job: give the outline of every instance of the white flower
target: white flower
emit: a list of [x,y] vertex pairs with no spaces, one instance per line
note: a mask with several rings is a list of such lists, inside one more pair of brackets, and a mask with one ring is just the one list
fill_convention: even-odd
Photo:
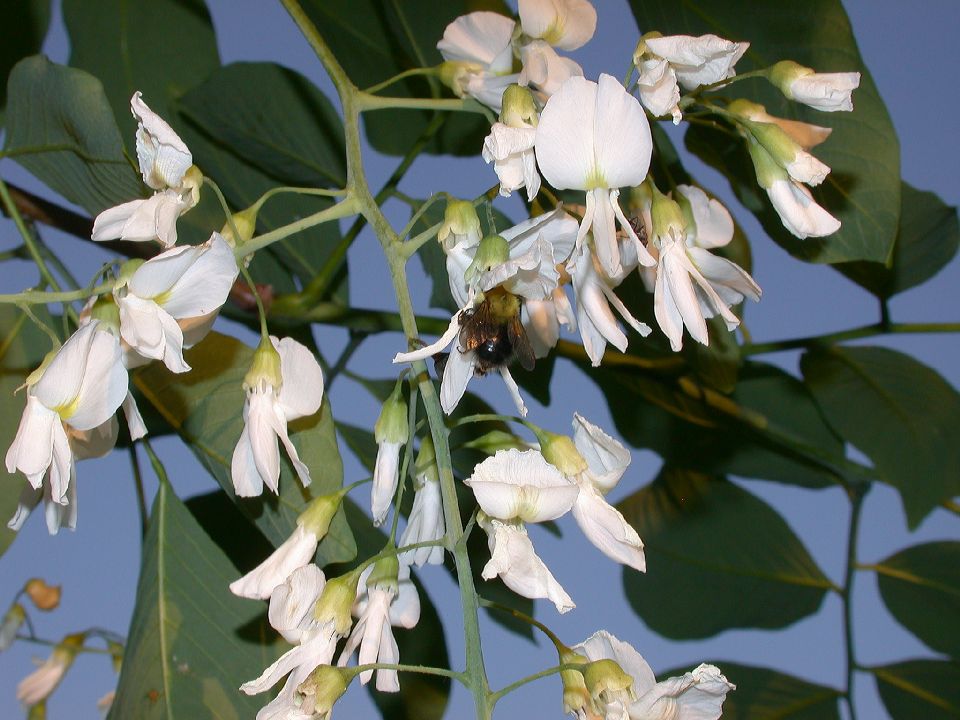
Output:
[[[358,660],[359,665],[374,663],[399,664],[399,650],[391,627],[413,628],[420,618],[420,603],[418,591],[410,578],[410,569],[408,565],[398,563],[397,558],[386,558],[367,568],[361,576],[359,590],[353,613],[358,619],[339,657],[338,665],[342,667],[346,665],[354,651],[359,647]],[[373,673],[377,673],[376,689],[385,692],[398,692],[400,687],[397,671],[381,669],[375,671],[367,670],[360,673],[361,684],[368,683]]]
[[553,290],[549,299],[525,301],[522,310],[522,321],[536,358],[546,357],[559,340],[561,324],[571,332],[577,329],[577,320],[563,287],[559,287]]
[[770,68],[770,80],[789,98],[819,110],[828,112],[853,110],[852,91],[860,86],[860,72],[820,73],[791,61],[783,61]]
[[637,66],[639,74],[637,82],[640,101],[654,116],[658,117],[671,114],[674,124],[679,124],[682,114],[679,108],[680,91],[675,71],[665,59],[657,57],[638,59]]
[[517,81],[522,86],[530,86],[537,90],[539,99],[544,102],[556,92],[571,77],[577,76],[582,77],[584,73],[580,65],[573,60],[559,55],[549,44],[540,40],[534,40],[521,46],[519,51],[522,64],[522,70]]
[[44,662],[32,673],[18,683],[16,695],[18,701],[27,709],[37,704],[49,697],[59,684],[76,657],[77,651],[84,643],[85,634],[67,635],[53,650],[48,659]]
[[309,469],[300,460],[296,448],[288,436],[287,426],[290,421],[316,413],[322,402],[324,385],[321,368],[310,350],[291,338],[277,339],[271,335],[269,348],[262,346],[256,352],[279,356],[279,378],[256,373],[253,367],[244,382],[247,395],[244,407],[244,427],[232,457],[231,474],[237,496],[246,497],[261,495],[264,485],[277,494],[280,469],[279,444],[281,440],[301,483],[306,487],[310,482]]
[[772,181],[771,185],[765,188],[774,207],[786,229],[799,238],[828,236],[840,229],[841,223],[814,200],[812,194],[802,185],[786,177]]
[[832,132],[832,128],[825,127],[803,122],[779,117],[768,114],[763,106],[749,101],[739,97],[728,106],[729,111],[753,121],[761,123],[773,123],[786,133],[789,137],[803,149],[808,151],[826,140]]
[[[401,395],[401,387],[398,381],[389,399],[385,401],[375,425],[375,439],[378,444],[378,448],[371,492],[371,509],[375,526],[381,525],[386,517],[397,490],[399,478],[399,453],[401,448],[408,441],[409,435],[407,406]],[[421,446],[421,453],[425,452]]]
[[548,101],[541,114],[535,145],[537,161],[544,178],[557,189],[586,190],[586,210],[577,235],[577,245],[581,246],[588,231],[592,229],[596,254],[605,273],[611,277],[621,272],[621,251],[616,234],[617,220],[635,246],[639,261],[645,265],[654,265],[653,259],[642,245],[626,219],[618,201],[620,187],[640,184],[646,176],[652,152],[652,140],[646,116],[638,101],[627,93],[615,78],[601,73],[598,84],[576,76],[570,78]]
[[199,183],[189,171],[192,165],[192,155],[181,139],[164,120],[155,114],[142,100],[139,90],[131,99],[131,109],[138,122],[136,141],[138,160],[144,182],[157,192],[150,198],[134,200],[105,210],[95,218],[92,237],[95,241],[118,239],[133,241],[148,241],[156,239],[166,248],[172,247],[177,241],[176,219],[197,204],[199,197]]
[[177,247],[166,251],[140,265],[122,288],[114,291],[119,308],[121,337],[138,353],[152,359],[160,359],[172,372],[188,372],[190,368],[183,359],[182,349],[188,346],[184,333],[177,321],[200,318],[216,311],[224,304],[238,272],[232,249],[218,233],[213,233],[210,239],[202,245]]
[[63,506],[68,503],[67,494],[74,471],[74,462],[69,433],[91,431],[108,422],[119,407],[127,393],[128,379],[127,372],[120,361],[120,348],[118,340],[112,333],[98,330],[99,322],[91,322],[77,330],[56,353],[37,379],[28,378],[27,401],[15,438],[6,454],[5,462],[8,473],[23,472],[34,489],[39,489],[47,476],[52,501]]
[[541,522],[558,518],[570,510],[578,494],[578,486],[544,459],[540,452],[533,450],[522,451],[510,449],[500,451],[475,466],[473,473],[464,483],[472,489],[480,509],[489,516],[504,521]]
[[588,0],[519,0],[518,7],[522,30],[528,37],[541,39],[553,46],[568,51],[578,49],[591,39],[595,31],[597,19],[596,10]]
[[536,161],[533,149],[537,130],[532,126],[520,127],[512,127],[499,122],[491,126],[491,131],[484,141],[482,156],[486,163],[493,162],[495,171],[500,182],[500,194],[508,198],[514,190],[527,187],[527,199],[532,201],[539,191],[541,180],[536,168]]
[[559,613],[564,613],[574,608],[575,604],[536,553],[522,523],[504,522],[480,512],[478,516],[478,523],[487,534],[491,558],[482,571],[482,578],[487,579],[499,576],[506,586],[520,595],[532,599],[545,598],[553,602]]
[[310,629],[313,620],[312,615],[313,609],[324,588],[325,577],[321,569],[307,559],[304,564],[290,572],[284,581],[275,587],[269,596],[269,605],[268,618],[271,626],[279,632],[290,643],[299,644],[304,632]]
[[652,669],[634,648],[603,629],[570,649],[592,661],[612,659],[634,680],[628,692],[608,694],[605,699],[604,717],[626,720],[717,720],[721,714],[723,702],[728,691],[736,689],[715,666],[702,664],[691,672],[657,683]]
[[268,558],[246,575],[231,583],[229,587],[232,593],[238,596],[254,599],[267,599],[296,570],[310,563],[316,551],[318,538],[316,534],[301,524],[297,524],[296,528],[289,538],[274,551]]
[[744,55],[750,43],[729,41],[712,34],[707,34],[697,37],[681,35],[658,37],[649,37],[645,39],[646,48],[654,55],[667,61],[670,65],[680,85],[689,90],[721,81],[735,75],[734,65]]
[[[407,524],[399,543],[400,547],[430,541],[442,540],[446,532],[440,485],[434,466],[434,471],[419,473],[414,484],[415,494],[412,508],[408,517]],[[402,563],[414,564],[420,567],[426,564],[442,564],[444,556],[444,548],[440,545],[423,547],[401,553],[398,557]]]
[[446,80],[458,96],[468,95],[499,112],[503,93],[507,86],[517,81],[517,74],[511,74],[513,62],[512,38],[515,26],[513,20],[497,13],[481,11],[458,17],[445,28],[443,37],[436,46],[446,61],[452,77]]

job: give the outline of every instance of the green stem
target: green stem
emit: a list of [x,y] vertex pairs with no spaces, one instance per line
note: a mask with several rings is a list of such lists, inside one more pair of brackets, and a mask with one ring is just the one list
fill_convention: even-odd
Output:
[[462,673],[444,668],[415,665],[380,663],[370,663],[356,666],[355,670],[359,673],[368,670],[377,670],[381,669],[430,675],[447,677],[464,683],[464,674]]
[[853,578],[857,568],[857,546],[859,526],[863,500],[870,488],[871,484],[856,484],[849,486],[848,492],[851,502],[851,519],[847,547],[845,576],[842,590],[844,638],[846,665],[846,683],[844,695],[848,707],[850,720],[857,720],[852,694],[853,688],[853,677],[857,667],[853,634],[853,604],[852,600]]
[[92,296],[105,294],[114,291],[115,282],[111,281],[92,288],[84,288],[68,291],[49,292],[41,291],[26,291],[14,294],[0,294],[0,303],[19,304],[31,304],[66,303],[79,300],[84,300]]
[[[418,337],[415,316],[405,277],[405,259],[399,249],[400,241],[371,194],[365,178],[362,162],[359,118],[361,110],[377,107],[398,107],[388,104],[394,100],[361,94],[350,80],[297,0],[280,0],[283,4],[327,71],[337,91],[343,108],[349,199],[355,199],[361,212],[373,229],[385,252],[390,268],[403,330],[410,341]],[[448,545],[452,548],[460,588],[466,650],[465,680],[473,694],[477,719],[489,720],[492,713],[489,685],[484,666],[480,638],[477,596],[466,546],[462,542],[463,532],[443,415],[435,389],[422,361],[414,365],[434,444],[440,478]],[[444,101],[413,106],[438,109]]]
[[886,323],[880,322],[833,333],[764,343],[746,344],[741,347],[741,354],[745,356],[755,355],[809,347],[886,334],[947,333],[960,332],[960,323]]
[[128,449],[134,478],[138,509],[141,527],[141,539],[145,537],[147,532],[148,516],[143,480],[136,448],[136,443],[131,441]]
[[258,312],[260,329],[261,339],[265,341],[269,340],[269,331],[267,321],[267,314],[261,298],[255,283],[246,266],[242,259],[237,259],[237,263],[238,269],[246,282],[255,301]]
[[300,220],[277,229],[252,238],[235,249],[235,254],[238,258],[248,255],[305,229],[327,222],[356,214],[359,206],[355,198],[348,193],[349,194],[340,202],[330,207],[308,216]]
[[585,668],[585,664],[578,663],[574,664],[562,664],[541,671],[520,679],[493,693],[492,697],[494,704],[504,696],[517,689],[525,685],[540,679],[554,675],[567,670],[581,670]]
[[443,99],[399,97],[386,97],[368,94],[354,89],[354,95],[357,111],[362,112],[375,110],[398,109],[433,110],[475,113],[487,116],[492,123],[495,119],[490,110],[473,99]]
[[406,78],[416,76],[434,76],[439,75],[439,67],[423,67],[421,68],[413,68],[402,72],[384,81],[365,89],[363,93],[372,95]]

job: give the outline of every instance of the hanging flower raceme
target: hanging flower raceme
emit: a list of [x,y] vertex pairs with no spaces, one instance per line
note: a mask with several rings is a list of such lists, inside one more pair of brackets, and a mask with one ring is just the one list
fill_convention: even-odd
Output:
[[247,394],[244,407],[244,427],[232,457],[231,474],[237,496],[246,497],[261,495],[264,485],[277,494],[280,471],[279,445],[281,441],[302,484],[306,487],[311,482],[309,469],[301,460],[287,430],[288,423],[299,418],[313,415],[320,408],[324,390],[322,371],[311,350],[291,338],[278,339],[272,336],[261,340],[243,384]]
[[315,554],[319,541],[327,534],[331,521],[339,508],[346,489],[315,498],[297,518],[295,529],[288,539],[282,544],[263,562],[247,574],[230,584],[230,590],[237,596],[255,599],[267,599],[296,570],[311,562]]
[[515,27],[514,20],[494,12],[480,11],[458,17],[446,27],[443,37],[436,46],[445,60],[441,76],[443,80],[459,97],[470,96],[499,112],[503,93],[507,86],[517,82],[518,75],[513,72],[513,56],[512,39]]
[[492,162],[500,183],[499,194],[508,198],[514,190],[526,187],[528,200],[532,201],[539,191],[541,181],[536,169],[534,145],[538,115],[533,98],[529,91],[517,85],[510,85],[504,93],[500,121],[491,126],[491,131],[484,141],[482,156],[486,163]]
[[375,527],[384,522],[397,490],[399,475],[399,459],[400,449],[408,442],[409,432],[406,402],[402,399],[400,382],[397,382],[391,395],[384,404],[374,427],[374,434],[378,447],[371,493],[371,508]]
[[679,106],[680,86],[689,91],[703,85],[709,85],[736,75],[734,66],[749,47],[749,43],[729,41],[712,34],[697,37],[682,35],[662,36],[658,33],[651,33],[641,38],[634,55],[634,63],[639,73],[638,86],[641,103],[655,116],[672,115],[674,124],[680,123],[681,113]]
[[147,358],[162,360],[172,372],[187,372],[191,367],[183,360],[183,350],[201,339],[226,300],[238,273],[232,250],[218,233],[213,233],[208,241],[200,245],[179,247],[168,250],[145,262],[129,261],[121,272],[121,280],[114,292],[119,308],[121,337],[138,353]]
[[544,178],[557,189],[586,190],[586,210],[577,235],[577,246],[582,246],[589,231],[593,233],[593,249],[604,272],[611,277],[621,272],[621,250],[616,231],[617,221],[634,245],[640,264],[651,265],[655,262],[630,226],[618,202],[620,187],[640,184],[646,176],[652,152],[650,129],[642,107],[612,76],[601,74],[598,84],[578,77],[570,78],[548,101],[541,114],[535,144],[537,161]]
[[782,61],[769,68],[768,75],[771,83],[778,87],[786,97],[819,110],[828,112],[853,110],[852,91],[859,87],[860,79],[860,72],[817,73],[812,69],[791,61]]
[[[92,321],[77,330],[58,350],[49,354],[42,365],[27,378],[26,405],[15,437],[6,454],[5,462],[8,473],[23,472],[32,489],[27,491],[11,523],[19,528],[32,507],[39,501],[41,488],[48,494],[48,502],[61,507],[47,510],[48,528],[54,533],[65,519],[69,527],[74,526],[76,489],[74,443],[83,444],[90,439],[89,453],[102,454],[112,448],[116,433],[116,422],[112,417],[128,392],[128,374],[121,361],[119,341],[112,333],[100,329],[98,321]],[[65,518],[63,511],[64,506],[72,506]]]
[[[633,647],[602,629],[583,642],[569,648],[572,652],[594,663],[612,659],[620,671],[633,679],[629,687],[621,687],[620,677],[613,672],[613,682],[603,683],[584,674],[587,685],[590,689],[594,708],[599,711],[593,716],[621,720],[660,720],[665,717],[674,720],[717,720],[721,715],[723,702],[727,693],[736,687],[725,678],[715,665],[702,664],[689,673],[657,683],[651,667]],[[599,666],[600,672],[611,678],[609,667]]]
[[299,643],[274,662],[256,679],[243,684],[239,690],[249,695],[264,692],[285,676],[290,675],[277,697],[261,709],[256,716],[257,720],[276,720],[280,718],[306,720],[300,709],[310,702],[305,696],[315,696],[317,688],[307,680],[318,667],[330,665],[339,640],[347,636],[352,625],[351,610],[357,595],[360,570],[354,570],[336,578],[325,580],[313,571],[300,569],[277,590],[281,592],[275,607],[272,600],[268,616],[272,624],[288,638]]
[[197,204],[202,177],[199,171],[194,167],[190,151],[173,129],[147,106],[138,90],[131,98],[131,109],[138,122],[136,144],[138,160],[144,183],[156,191],[151,198],[131,201],[103,211],[94,221],[92,239],[96,241],[119,239],[131,241],[158,241],[166,248],[172,247],[177,241],[176,219]]
[[60,683],[73,662],[78,652],[85,642],[86,633],[78,633],[65,636],[54,648],[49,658],[32,673],[26,677],[17,685],[16,699],[26,708],[30,708],[46,700],[53,692]]
[[523,523],[553,520],[571,510],[579,492],[579,487],[535,451],[502,450],[477,465],[471,477],[463,482],[473,490],[481,511],[477,521],[487,534],[491,558],[481,573],[486,580],[498,575],[507,586],[519,594],[529,598],[549,598],[561,613],[576,606],[535,552]]
[[[428,435],[422,440],[415,464],[414,501],[399,543],[401,547],[418,543],[442,540],[446,533],[438,471],[433,443]],[[444,548],[440,545],[423,547],[403,552],[399,556],[401,563],[417,565],[419,568],[425,564],[443,564]]]
[[710,344],[705,320],[719,314],[730,331],[739,326],[739,320],[729,308],[748,297],[759,302],[761,291],[750,275],[734,263],[711,253],[710,249],[725,246],[732,240],[734,229],[733,221],[729,213],[718,201],[711,199],[699,188],[683,185],[677,187],[677,196],[683,205],[663,195],[653,187],[652,205],[653,245],[659,255],[654,293],[654,310],[659,325],[670,340],[672,349],[678,352],[682,346],[683,327],[687,329],[693,339],[705,345]]
[[[358,620],[342,651],[338,661],[339,666],[345,666],[355,650],[359,648],[358,664],[380,663],[399,664],[399,650],[391,627],[413,628],[420,619],[420,603],[418,591],[410,578],[409,565],[401,564],[396,557],[386,557],[368,567],[361,576],[358,595],[352,612]],[[360,672],[361,684],[367,684],[374,671],[377,675],[376,688],[383,692],[398,692],[400,688],[397,670],[378,669]]]
[[556,211],[521,224],[499,236],[489,236],[475,246],[471,244],[472,237],[469,233],[463,241],[446,250],[451,293],[460,309],[453,315],[446,331],[435,343],[411,352],[398,354],[393,362],[411,362],[435,355],[456,340],[444,367],[440,394],[441,406],[449,414],[457,406],[471,377],[497,371],[504,380],[520,414],[526,415],[526,407],[507,365],[514,355],[526,369],[533,369],[534,355],[522,323],[521,313],[524,300],[548,300],[558,285],[557,255],[564,258],[572,244],[565,238],[569,226]]
[[573,421],[574,439],[540,430],[536,431],[543,457],[580,488],[572,508],[575,520],[590,542],[612,559],[642,572],[646,570],[643,544],[636,531],[625,519],[622,514],[605,500],[604,495],[614,489],[631,461],[629,451],[619,442],[576,413]]

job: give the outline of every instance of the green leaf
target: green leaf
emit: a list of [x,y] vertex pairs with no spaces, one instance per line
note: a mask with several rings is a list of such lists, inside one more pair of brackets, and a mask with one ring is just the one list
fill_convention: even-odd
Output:
[[[1,305],[0,310],[0,327],[3,337],[0,341],[0,397],[4,398],[0,406],[0,447],[8,448],[15,438],[26,401],[26,390],[21,390],[15,397],[14,392],[25,382],[27,376],[40,365],[51,346],[51,340],[28,319],[26,315],[11,305]],[[21,493],[27,486],[26,478],[20,473],[9,474],[4,466],[0,467],[0,556],[4,553],[16,537],[16,533],[8,528],[6,522],[14,515]]]
[[336,110],[324,94],[302,75],[273,63],[258,63],[236,63],[218,69],[204,82],[183,96],[177,104],[179,113],[208,135],[264,173],[290,185],[310,187],[342,187],[347,183],[342,123]]
[[901,196],[901,208],[898,233],[890,268],[878,263],[859,262],[839,265],[835,268],[878,297],[886,299],[898,293],[921,284],[935,275],[955,256],[960,242],[960,228],[956,208],[945,204],[935,193],[918,190],[903,182]]
[[[724,702],[722,717],[727,720],[840,720],[838,701],[842,696],[841,692],[833,688],[819,685],[766,667],[744,665],[723,660],[710,660],[709,663],[718,666],[728,680],[737,686],[736,691],[728,693]],[[682,675],[689,668],[679,668],[659,674],[662,679]]]
[[[316,415],[289,423],[290,436],[301,459],[311,470],[312,484],[304,489],[283,452],[278,497],[267,492],[259,498],[235,498],[230,470],[232,454],[243,427],[243,379],[251,363],[253,350],[236,339],[213,332],[198,345],[183,354],[192,371],[185,374],[172,373],[159,363],[153,363],[134,374],[134,383],[144,397],[178,433],[227,494],[275,546],[286,540],[295,527],[297,517],[310,498],[332,492],[341,487],[342,471],[329,402],[325,401]],[[319,546],[317,564],[348,561],[357,553],[354,539],[342,513],[338,511],[327,535]]]
[[766,106],[770,114],[833,127],[830,139],[813,152],[833,170],[815,194],[818,201],[842,222],[842,228],[830,237],[799,240],[786,231],[757,181],[741,139],[701,126],[690,127],[685,140],[690,150],[728,176],[737,195],[746,208],[757,215],[769,235],[794,256],[811,262],[830,263],[863,259],[883,263],[891,253],[896,235],[900,203],[899,145],[889,114],[859,53],[848,18],[839,0],[787,0],[775,3],[754,3],[747,14],[739,4],[721,0],[691,0],[679,4],[631,0],[631,6],[642,32],[657,30],[665,35],[713,33],[728,39],[750,42],[750,48],[736,67],[739,74],[766,67],[788,58],[821,72],[860,71],[862,84],[854,93],[854,113],[821,113],[785,99],[773,86],[760,79],[739,82],[723,90],[723,95],[747,97]]
[[[194,496],[183,502],[202,529],[229,559],[233,565],[243,573],[253,569],[274,551],[274,547],[240,510],[232,499],[222,490],[218,489],[207,493]],[[243,538],[243,542],[238,542],[237,538]]]
[[[435,66],[443,60],[436,47],[447,25],[457,17],[472,11],[487,10],[511,14],[501,0],[449,0],[441,4],[427,0],[411,0],[383,2],[376,0],[307,0],[303,7],[352,81],[361,88],[369,87],[408,69]],[[375,149],[388,155],[404,155],[426,130],[434,113],[426,111],[405,110],[397,112],[371,112],[365,114],[364,121],[368,138]],[[447,113],[440,128],[423,149],[429,153],[450,153],[458,155],[476,155],[490,127],[482,115],[467,113]],[[437,80],[413,77],[390,86],[383,91],[384,96],[413,97],[450,96],[450,91],[442,88]]]
[[831,584],[812,559],[803,544],[777,512],[754,495],[724,479],[665,467],[651,484],[616,505],[644,541],[648,569],[645,575],[628,568],[624,572],[625,592],[632,607],[655,632],[673,639],[705,638],[732,628],[781,628],[816,612]]
[[264,703],[260,697],[249,697],[236,690],[242,682],[256,677],[276,656],[269,645],[263,645],[263,633],[272,633],[266,627],[263,604],[232,596],[227,585],[238,577],[238,571],[198,524],[167,483],[161,483],[152,510],[148,534],[145,539],[137,596],[116,696],[108,716],[112,720],[124,718],[251,718]]
[[960,542],[948,542],[944,541],[912,546],[895,554],[872,567],[877,572],[880,593],[887,607],[897,620],[934,650],[945,653],[956,659],[960,656]]
[[[0,24],[7,28],[15,28],[16,32],[8,32],[0,44],[0,79],[7,78],[14,65],[23,58],[40,52],[50,21],[50,0],[16,0],[5,4],[0,11]],[[4,120],[4,113],[7,101],[7,86],[5,82],[0,81],[0,125]]]
[[914,720],[921,717],[925,720],[944,720],[960,717],[960,663],[935,660],[913,660],[870,669],[875,676],[882,701],[893,720]]
[[134,153],[136,123],[130,111],[130,99],[136,90],[142,91],[144,100],[153,111],[170,123],[172,116],[171,102],[201,81],[220,64],[216,38],[209,13],[203,0],[152,0],[148,2],[128,2],[124,0],[63,0],[63,14],[71,49],[70,65],[87,71],[102,81],[128,149]]
[[8,85],[7,131],[4,152],[60,195],[95,215],[105,208],[140,197],[145,189],[125,156],[121,137],[100,81],[85,72],[52,63],[43,56],[33,56],[18,63],[11,73]]
[[879,478],[897,488],[903,501],[909,526],[914,529],[931,510],[941,502],[960,494],[960,396],[938,373],[911,357],[889,349],[877,347],[835,347],[809,351],[801,358],[801,368],[806,382],[827,420],[840,436],[854,444],[872,460]]

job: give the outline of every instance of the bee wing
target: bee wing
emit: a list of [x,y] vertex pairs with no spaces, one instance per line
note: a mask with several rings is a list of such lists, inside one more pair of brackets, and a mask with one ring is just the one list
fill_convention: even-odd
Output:
[[519,316],[517,316],[508,321],[507,328],[508,337],[512,346],[515,357],[523,368],[528,371],[534,370],[535,364],[535,354],[524,329]]
[[496,336],[499,326],[493,317],[488,303],[484,302],[470,312],[464,311],[460,317],[461,330],[459,336],[460,352],[468,352],[475,349],[492,337]]

